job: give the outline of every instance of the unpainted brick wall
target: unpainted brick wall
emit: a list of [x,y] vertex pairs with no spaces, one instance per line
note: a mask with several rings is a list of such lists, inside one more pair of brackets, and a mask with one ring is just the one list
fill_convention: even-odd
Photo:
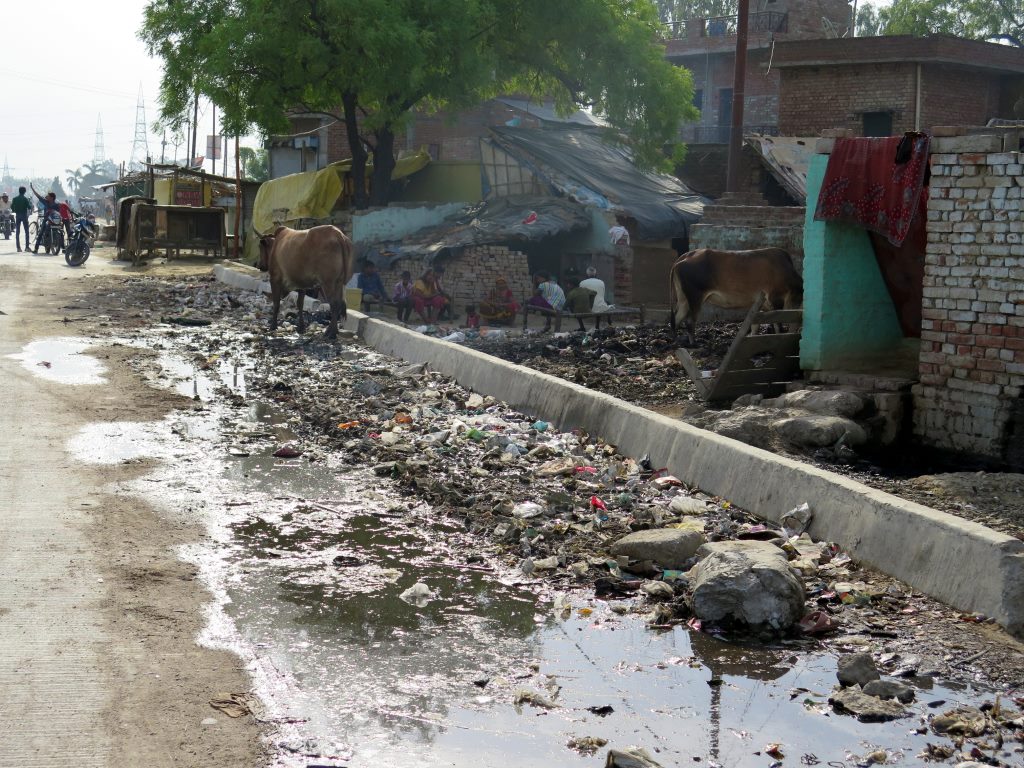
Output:
[[1024,171],[1022,152],[1002,152],[999,136],[970,136],[934,140],[928,213],[928,239],[923,294],[923,315],[919,366],[920,382],[914,389],[914,432],[925,444],[993,458],[1004,457],[1007,424],[1024,385],[1024,219],[1021,214]]
[[791,254],[797,272],[802,274],[803,254],[803,235],[805,208],[799,207],[750,206],[717,205],[705,207],[702,222],[692,228],[690,248],[712,248],[726,250],[743,250],[768,247],[778,247],[787,250]]
[[[489,293],[498,277],[505,277],[518,303],[532,295],[533,290],[526,254],[501,245],[487,245],[467,248],[454,258],[438,261],[445,269],[442,287],[453,296],[456,313],[464,318],[466,305],[477,305]],[[387,269],[381,269],[381,276],[385,287],[390,293],[403,271],[409,270],[415,280],[428,264],[420,259],[400,259]]]

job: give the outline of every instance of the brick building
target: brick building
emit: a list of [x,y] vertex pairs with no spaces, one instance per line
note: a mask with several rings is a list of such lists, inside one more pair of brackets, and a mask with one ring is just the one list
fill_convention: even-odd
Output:
[[1021,94],[1024,81],[1024,60],[1018,48],[946,36],[926,37],[888,36],[823,40],[780,41],[775,48],[772,66],[779,77],[778,129],[781,135],[815,136],[827,129],[849,129],[856,136],[887,136],[935,125],[984,125],[992,118],[1013,117],[1013,103]]
[[[851,20],[851,8],[847,0],[767,0],[749,14],[748,49],[744,107],[744,124],[746,133],[777,133],[779,106],[779,74],[771,65],[774,47],[785,41],[835,37],[847,33]],[[726,144],[731,120],[736,37],[736,15],[723,17],[691,19],[670,25],[665,57],[671,61],[690,70],[693,74],[696,106],[702,111],[698,123],[683,128],[683,140],[697,144]]]

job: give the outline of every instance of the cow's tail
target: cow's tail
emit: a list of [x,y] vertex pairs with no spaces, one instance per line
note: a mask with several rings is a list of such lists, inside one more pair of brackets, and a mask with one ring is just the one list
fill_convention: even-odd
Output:
[[670,288],[670,316],[669,318],[670,326],[674,334],[678,332],[679,318],[685,317],[687,308],[687,302],[683,287],[679,267],[680,259],[672,265],[669,284]]

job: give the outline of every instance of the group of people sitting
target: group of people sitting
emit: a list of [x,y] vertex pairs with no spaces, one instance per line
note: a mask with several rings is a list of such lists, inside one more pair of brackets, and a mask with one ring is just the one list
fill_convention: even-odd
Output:
[[390,302],[396,306],[399,321],[407,324],[414,310],[422,321],[429,324],[437,320],[453,320],[451,296],[446,292],[443,286],[444,268],[439,266],[428,268],[413,282],[410,271],[404,271],[393,287],[389,298],[376,265],[368,260],[363,266],[360,272],[355,275],[348,286],[361,289],[364,302],[368,299],[383,304]]
[[[396,308],[398,321],[408,323],[414,310],[424,324],[445,320],[454,321],[452,297],[443,287],[444,270],[442,266],[429,267],[414,281],[409,271],[404,271],[389,293],[385,287],[376,265],[368,260],[348,285],[362,290],[363,302],[393,303]],[[577,283],[573,277],[567,277],[564,288],[546,272],[539,272],[533,277],[534,293],[527,303],[544,309],[574,313],[606,312],[614,307],[606,302],[606,284],[597,277],[597,269],[588,267],[585,278]],[[489,325],[508,325],[514,323],[520,308],[506,278],[499,277],[491,289],[478,305],[466,306],[466,323],[468,327],[478,327],[481,323]],[[550,328],[551,318],[547,317],[546,329]],[[581,330],[584,322],[578,318]]]

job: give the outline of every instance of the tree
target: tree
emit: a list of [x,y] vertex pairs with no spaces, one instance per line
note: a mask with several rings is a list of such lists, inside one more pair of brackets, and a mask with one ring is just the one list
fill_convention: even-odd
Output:
[[696,19],[735,15],[738,10],[738,4],[736,0],[657,0],[656,4],[660,19],[666,23],[680,22],[690,19]]
[[[199,0],[187,4],[174,0],[150,0],[140,37],[165,66],[161,89],[161,120],[171,126],[181,126],[196,92],[209,97],[221,108],[226,132],[244,135],[256,127],[266,135],[287,131],[286,108],[343,121],[352,157],[357,205],[386,203],[395,161],[394,142],[413,109],[462,109],[505,91],[552,98],[564,112],[586,106],[605,117],[644,165],[668,166],[664,149],[673,146],[681,121],[695,118],[690,74],[666,62],[657,41],[661,26],[652,0],[578,0],[553,15],[548,0],[290,0]],[[367,161],[372,157],[372,199],[362,198]]]
[[862,3],[857,9],[855,26],[857,37],[871,37],[883,35],[882,21],[878,9],[873,5],[869,3]]
[[264,149],[255,149],[248,147],[240,147],[239,154],[241,165],[242,176],[253,181],[265,181],[269,178],[268,157],[268,152]]
[[1017,47],[1024,47],[1024,0],[895,0],[891,6],[878,11],[885,34],[925,35],[939,33],[955,35],[961,37],[1004,42]]
[[65,172],[67,176],[66,180],[68,187],[72,194],[76,193],[80,186],[83,175],[80,167],[79,169],[66,169]]

